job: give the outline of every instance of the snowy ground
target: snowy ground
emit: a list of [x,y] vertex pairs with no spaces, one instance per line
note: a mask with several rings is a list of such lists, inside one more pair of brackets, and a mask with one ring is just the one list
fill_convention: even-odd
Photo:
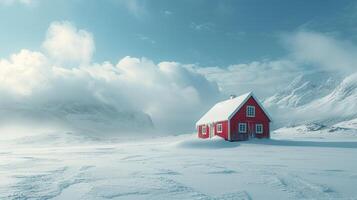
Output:
[[344,130],[338,130],[333,132],[315,131],[315,135],[305,134],[304,127],[277,130],[272,140],[255,140],[247,142],[236,142],[232,143],[219,140],[199,140],[193,135],[172,136],[123,142],[117,141],[97,141],[73,135],[58,136],[59,134],[36,135],[29,137],[7,138],[0,141],[0,199],[161,199],[357,199],[357,132],[353,130],[339,137]]

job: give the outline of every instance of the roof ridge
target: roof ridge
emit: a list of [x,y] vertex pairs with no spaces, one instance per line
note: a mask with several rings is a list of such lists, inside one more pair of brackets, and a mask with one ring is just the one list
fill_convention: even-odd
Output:
[[252,95],[252,92],[247,92],[237,97],[230,99],[228,99],[218,102],[212,107],[197,121],[196,125],[208,123],[213,122],[228,120],[230,116],[237,108],[241,106],[242,103],[246,101],[246,99]]

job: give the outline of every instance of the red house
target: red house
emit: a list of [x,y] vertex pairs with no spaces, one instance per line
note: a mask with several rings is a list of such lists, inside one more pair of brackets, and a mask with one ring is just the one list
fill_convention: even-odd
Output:
[[251,91],[238,97],[233,96],[229,99],[216,104],[195,124],[198,131],[198,138],[210,138],[216,135],[221,137],[229,141],[237,141],[248,140],[251,138],[270,138],[270,123],[272,119]]

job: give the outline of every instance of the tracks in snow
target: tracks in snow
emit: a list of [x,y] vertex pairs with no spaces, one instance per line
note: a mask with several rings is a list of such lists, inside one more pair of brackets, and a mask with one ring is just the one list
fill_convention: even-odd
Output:
[[36,199],[45,200],[53,198],[61,194],[63,190],[73,185],[81,183],[90,181],[90,179],[85,175],[86,171],[94,166],[83,166],[78,169],[66,167],[59,168],[55,170],[46,171],[38,174],[15,176],[19,180],[15,185],[11,186],[11,192],[0,197],[6,199],[20,199],[18,200]]
[[272,188],[287,192],[291,195],[292,198],[297,199],[337,199],[341,196],[332,189],[326,185],[317,184],[307,180],[295,174],[289,173],[284,175],[273,173],[267,173],[265,183],[271,186]]

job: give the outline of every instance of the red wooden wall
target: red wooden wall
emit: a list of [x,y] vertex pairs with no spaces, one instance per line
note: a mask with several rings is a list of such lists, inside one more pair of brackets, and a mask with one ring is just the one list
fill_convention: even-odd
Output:
[[[263,133],[261,134],[256,134],[257,139],[258,138],[269,138],[270,134],[269,129],[270,129],[269,124],[270,120],[264,112],[260,107],[253,97],[250,97],[248,100],[241,108],[231,119],[230,123],[231,139],[234,140],[243,140],[247,139],[248,134],[244,134],[238,133],[238,123],[247,123],[247,129],[254,129],[255,132],[255,124],[260,123],[258,124],[263,124]],[[248,105],[255,106],[255,117],[247,117],[246,114],[246,108]],[[241,134],[242,135],[237,135],[237,134]],[[236,139],[239,138],[241,139]]]
[[[228,125],[228,121],[221,121],[223,122],[218,122],[214,123],[214,135],[217,135],[225,139],[226,140],[228,140],[228,129],[229,129]],[[210,129],[209,125],[200,125],[198,128],[198,137],[201,138],[209,138],[210,136]],[[217,132],[217,124],[222,124],[222,132],[220,133]],[[205,126],[207,127],[206,131],[206,135],[202,134],[202,127]]]

